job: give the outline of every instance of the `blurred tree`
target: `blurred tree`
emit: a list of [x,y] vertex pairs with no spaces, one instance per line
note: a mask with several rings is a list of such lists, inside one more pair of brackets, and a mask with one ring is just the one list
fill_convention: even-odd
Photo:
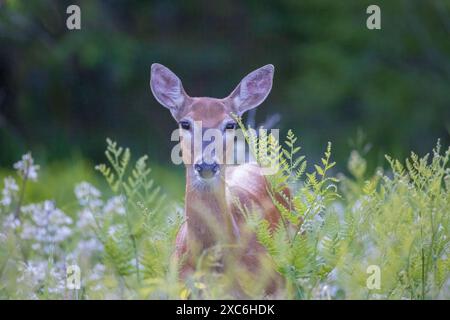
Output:
[[[0,3],[0,165],[6,165],[18,158],[19,153],[28,148],[49,159],[70,157],[74,149],[95,160],[102,156],[105,137],[109,136],[136,150],[148,151],[155,162],[167,163],[170,156],[169,134],[175,125],[168,112],[159,106],[151,95],[148,85],[150,64],[154,62],[163,63],[179,74],[188,93],[193,96],[226,96],[246,73],[264,64],[273,63],[276,67],[274,87],[270,99],[258,110],[257,119],[262,122],[269,113],[280,113],[282,128],[292,128],[302,136],[307,153],[320,154],[328,139],[334,142],[338,163],[343,163],[349,152],[348,142],[360,127],[375,149],[369,155],[375,165],[386,151],[400,158],[411,149],[422,151],[429,150],[438,137],[449,144],[450,110],[450,2],[439,0],[422,1],[414,0],[378,1],[382,14],[382,30],[366,29],[366,9],[371,1],[343,2],[324,0],[178,1],[50,1],[5,0]],[[74,3],[80,6],[82,14],[82,30],[68,31],[65,24],[67,6]]]

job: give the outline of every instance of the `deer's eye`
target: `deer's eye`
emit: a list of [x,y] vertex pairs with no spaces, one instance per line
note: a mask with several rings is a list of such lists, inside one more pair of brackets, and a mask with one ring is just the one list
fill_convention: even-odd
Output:
[[189,130],[190,128],[191,127],[189,122],[187,121],[181,121],[180,124],[181,128],[185,130]]
[[225,129],[227,130],[231,130],[236,129],[237,125],[236,123],[227,123]]

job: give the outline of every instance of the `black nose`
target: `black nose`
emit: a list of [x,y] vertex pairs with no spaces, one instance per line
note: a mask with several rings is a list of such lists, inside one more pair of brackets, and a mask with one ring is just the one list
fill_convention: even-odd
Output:
[[210,164],[203,162],[202,162],[194,165],[194,169],[199,173],[202,178],[209,178],[213,176],[218,172],[220,167],[219,166],[216,162]]

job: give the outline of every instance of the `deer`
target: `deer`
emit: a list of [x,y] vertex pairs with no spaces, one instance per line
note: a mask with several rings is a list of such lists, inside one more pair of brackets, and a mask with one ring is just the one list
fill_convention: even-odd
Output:
[[[179,259],[185,257],[180,273],[183,279],[194,270],[196,261],[202,253],[220,243],[229,245],[230,251],[223,251],[225,269],[230,260],[236,275],[243,270],[254,277],[254,281],[261,282],[263,278],[267,278],[263,285],[266,295],[275,295],[283,285],[281,277],[270,263],[270,259],[260,259],[267,256],[267,252],[257,240],[256,235],[246,227],[245,218],[242,213],[242,207],[250,207],[258,210],[269,223],[271,228],[275,228],[279,223],[280,215],[268,192],[268,182],[257,163],[251,162],[235,165],[226,164],[215,157],[214,153],[204,153],[207,146],[203,141],[199,152],[193,152],[193,136],[197,129],[201,133],[208,129],[216,129],[220,134],[218,139],[223,139],[224,153],[231,152],[227,139],[238,126],[236,116],[241,116],[247,111],[255,108],[262,104],[272,89],[274,66],[270,64],[264,66],[246,75],[232,92],[226,98],[196,97],[189,96],[184,89],[181,80],[168,68],[155,62],[151,67],[150,88],[156,100],[169,111],[179,126],[181,153],[186,171],[186,179],[184,221],[177,234],[175,244],[175,256]],[[242,290],[241,285],[236,284],[239,297],[249,297]]]

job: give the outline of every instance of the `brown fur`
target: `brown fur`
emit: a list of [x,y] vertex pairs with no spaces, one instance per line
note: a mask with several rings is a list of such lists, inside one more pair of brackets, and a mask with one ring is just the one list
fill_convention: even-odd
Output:
[[[184,261],[180,276],[185,277],[195,268],[195,264],[204,252],[219,245],[224,247],[222,267],[218,266],[219,271],[227,272],[231,269],[236,279],[235,283],[237,296],[245,297],[243,286],[261,284],[266,293],[273,294],[283,285],[265,248],[257,241],[256,236],[247,226],[240,206],[259,213],[269,222],[272,229],[279,224],[280,214],[272,202],[268,192],[268,184],[259,167],[255,164],[231,165],[221,164],[219,174],[211,185],[199,187],[199,183],[193,164],[199,159],[192,159],[193,143],[193,131],[181,129],[181,148],[186,170],[185,221],[179,230],[176,240],[176,257]],[[180,122],[202,122],[202,130],[212,128],[224,131],[226,123],[234,120],[231,113],[240,114],[262,103],[271,90],[274,67],[267,65],[247,75],[230,95],[223,99],[218,99],[206,97],[194,98],[186,94],[179,79],[167,68],[158,64],[153,64],[152,69],[151,89],[157,100],[169,109],[176,120]],[[224,153],[230,152],[228,143],[224,144]],[[223,133],[224,142],[226,141],[227,134]],[[239,279],[239,275],[244,275],[244,279]]]
[[[235,229],[244,223],[242,214],[235,205],[235,199],[239,200],[241,206],[250,207],[260,210],[273,227],[277,224],[279,219],[279,212],[273,204],[267,190],[268,186],[266,180],[257,164],[253,163],[238,165],[222,166],[222,172],[221,183],[211,191],[200,193],[192,186],[191,180],[193,175],[191,166],[187,165],[185,210],[188,225],[203,223],[198,216],[202,208],[206,209],[219,223],[226,223],[231,238],[240,231]],[[202,98],[191,98],[190,104],[185,108],[186,112],[180,115],[180,118],[189,118],[195,121],[202,121],[203,128],[218,128],[226,119],[233,120],[224,100],[204,97]],[[183,154],[190,154],[191,145],[182,144]],[[210,243],[210,235],[205,234],[201,236],[204,244]],[[187,230],[200,230],[200,227],[194,226]],[[189,232],[182,230],[180,234],[188,234]],[[182,141],[190,141],[186,139]]]
[[267,190],[268,186],[265,178],[260,172],[260,168],[255,164],[245,164],[226,168],[227,173],[224,185],[225,190],[204,193],[199,195],[187,185],[186,191],[185,208],[186,221],[181,227],[176,240],[176,253],[178,257],[187,256],[180,275],[185,278],[194,270],[196,261],[202,252],[217,244],[236,245],[236,250],[225,251],[229,256],[233,255],[231,268],[240,269],[249,275],[253,275],[253,280],[246,279],[246,281],[256,281],[266,280],[265,294],[275,295],[283,285],[281,278],[277,273],[274,266],[268,269],[266,265],[272,263],[264,247],[257,240],[255,234],[248,229],[241,209],[236,204],[237,199],[240,206],[260,212],[270,224],[273,230],[280,221],[280,213],[272,202]]

